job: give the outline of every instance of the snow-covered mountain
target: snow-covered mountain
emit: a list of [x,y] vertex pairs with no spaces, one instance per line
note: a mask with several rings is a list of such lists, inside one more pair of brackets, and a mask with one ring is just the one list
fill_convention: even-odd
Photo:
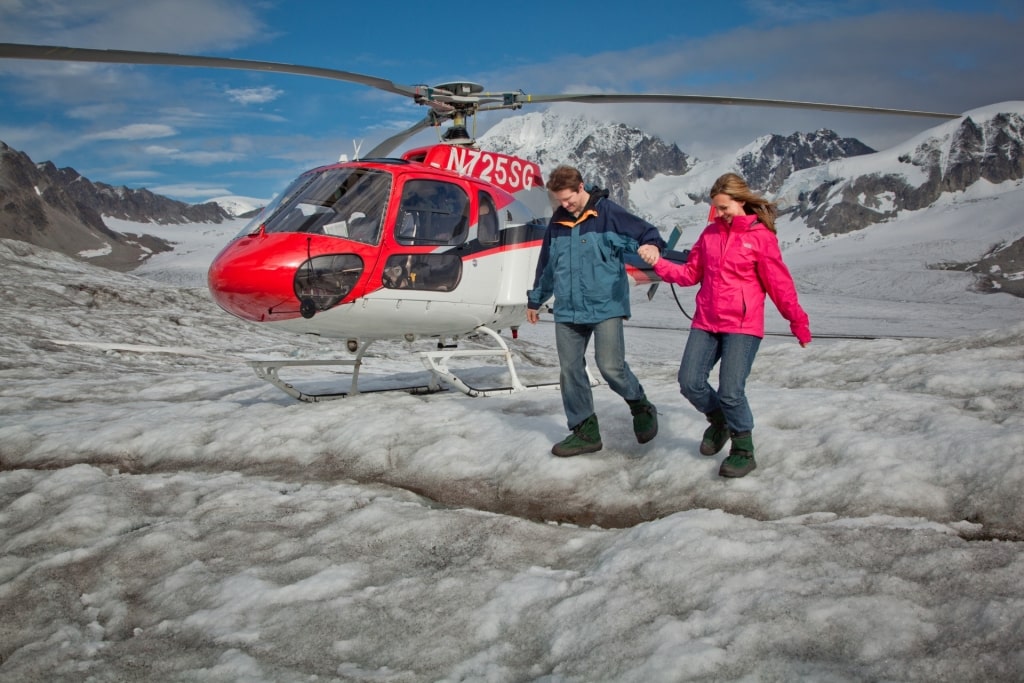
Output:
[[[687,156],[651,155],[649,150],[680,149],[636,130],[578,117],[561,117],[550,112],[507,119],[480,138],[481,146],[538,160],[545,173],[562,162],[578,166],[588,181],[610,188],[629,183],[611,194],[628,197],[627,205],[662,227],[703,225],[709,208],[706,193],[717,176],[730,171],[741,174],[751,186],[774,198],[783,210],[819,236],[846,233],[894,218],[899,212],[917,210],[933,204],[943,192],[960,192],[980,181],[1001,187],[996,192],[1014,189],[1013,183],[1024,176],[1024,101],[997,104],[967,112],[966,117],[941,124],[897,146],[877,152],[855,139],[842,138],[831,130],[760,137],[731,155],[709,160],[696,160]],[[657,162],[675,158],[680,163]]]
[[[839,138],[829,131],[759,138],[729,157],[695,162],[683,175],[659,175],[634,181],[628,190],[631,201],[639,213],[666,230],[674,225],[685,229],[684,238],[696,239],[697,231],[707,223],[709,205],[706,193],[716,178],[724,172],[737,172],[779,204],[781,216],[777,226],[783,246],[816,241],[892,221],[928,207],[976,201],[1024,189],[1024,102],[1014,100],[968,111],[962,118],[940,124],[890,149],[864,154],[859,142]],[[993,245],[970,261],[933,263],[930,267],[961,270],[978,274],[977,287],[983,291],[1004,291],[1024,297],[1024,223],[1013,239]],[[769,168],[770,174],[757,172]]]
[[250,197],[234,195],[228,195],[207,200],[218,205],[229,215],[236,218],[247,218],[252,216],[269,203],[270,199],[262,199]]
[[769,195],[781,187],[792,173],[856,155],[871,154],[874,150],[855,139],[841,137],[833,131],[823,129],[810,133],[762,136],[730,155],[708,160],[691,158],[672,145],[638,130],[578,116],[569,117],[545,111],[507,119],[490,130],[478,140],[483,147],[536,160],[545,174],[563,162],[580,168],[587,182],[610,190],[611,197],[667,231],[676,226],[698,228],[706,223],[709,206],[706,191],[720,174],[731,171],[739,173],[755,188]]
[[1024,101],[997,104],[967,112],[963,118],[943,123],[901,144],[874,154],[817,166],[792,175],[776,195],[781,206],[789,208],[800,221],[824,234],[846,233],[893,218],[901,212],[919,210],[931,205],[944,193],[959,193],[978,183],[991,184],[995,193],[1018,189],[1024,172]]
[[854,138],[842,138],[833,131],[822,129],[815,132],[763,136],[725,158],[704,162],[686,155],[677,145],[625,125],[592,119],[582,116],[566,116],[548,111],[509,118],[497,124],[479,139],[479,144],[487,149],[528,158],[537,162],[545,175],[560,164],[570,164],[580,169],[587,182],[609,190],[612,199],[642,214],[653,215],[643,193],[636,193],[636,185],[665,176],[683,180],[683,185],[694,185],[684,193],[694,202],[706,201],[704,195],[714,177],[727,170],[739,172],[754,187],[769,194],[777,190],[791,173],[838,159],[875,151]]

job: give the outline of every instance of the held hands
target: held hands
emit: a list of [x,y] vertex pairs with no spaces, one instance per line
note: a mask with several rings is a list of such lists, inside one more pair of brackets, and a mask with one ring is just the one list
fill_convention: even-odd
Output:
[[655,245],[649,244],[645,245],[641,245],[638,249],[638,254],[643,261],[652,267],[660,259],[660,250]]

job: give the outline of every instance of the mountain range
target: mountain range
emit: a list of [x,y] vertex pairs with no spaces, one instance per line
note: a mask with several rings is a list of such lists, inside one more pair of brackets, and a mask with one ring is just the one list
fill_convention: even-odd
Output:
[[168,242],[151,236],[121,233],[110,229],[104,222],[104,217],[117,218],[134,222],[163,224],[209,222],[218,223],[233,217],[217,203],[187,204],[154,193],[146,189],[135,190],[91,181],[71,168],[58,168],[50,161],[35,163],[25,154],[0,141],[0,237],[20,240],[48,248],[95,264],[120,270],[129,270],[152,254],[172,249]]
[[[611,198],[662,227],[702,227],[708,214],[707,190],[719,174],[732,170],[778,203],[780,209],[779,240],[819,239],[863,229],[930,205],[944,193],[956,193],[983,182],[991,187],[991,194],[1021,190],[1024,168],[1024,102],[1006,102],[970,111],[962,117],[941,124],[887,150],[876,151],[856,139],[841,137],[832,130],[763,136],[725,157],[706,161],[691,157],[677,146],[625,125],[545,112],[506,118],[478,139],[483,148],[536,160],[545,175],[562,162],[578,166],[589,184],[609,189]],[[103,266],[126,270],[172,245],[151,236],[119,233],[106,227],[103,217],[158,224],[220,223],[263,205],[264,201],[230,197],[201,204],[186,204],[150,192],[91,181],[70,168],[58,168],[51,162],[34,163],[28,156],[0,142],[0,237],[30,242]],[[971,263],[933,265],[977,272],[980,289],[1023,294],[1023,236],[1013,243],[997,245]]]

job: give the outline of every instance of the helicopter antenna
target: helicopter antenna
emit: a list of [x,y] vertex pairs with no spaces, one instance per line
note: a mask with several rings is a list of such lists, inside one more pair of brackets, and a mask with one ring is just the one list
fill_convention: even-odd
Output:
[[[360,156],[360,152],[362,144],[362,140],[357,141],[353,139],[352,144],[353,142],[354,154],[352,160],[355,161],[359,161],[361,157]],[[341,163],[349,161],[349,156],[345,153],[341,153],[338,158],[338,162]]]

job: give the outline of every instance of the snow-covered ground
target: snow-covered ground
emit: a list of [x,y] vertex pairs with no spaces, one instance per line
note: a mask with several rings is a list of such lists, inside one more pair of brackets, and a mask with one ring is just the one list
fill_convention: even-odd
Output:
[[[648,445],[635,444],[626,405],[605,386],[594,390],[606,448],[597,454],[562,460],[548,451],[567,432],[558,392],[551,388],[476,399],[452,392],[420,397],[392,391],[315,404],[298,403],[255,376],[243,359],[259,355],[325,356],[345,351],[238,322],[218,309],[205,291],[205,269],[214,253],[245,221],[223,226],[130,226],[179,243],[130,275],[95,269],[20,242],[0,241],[0,330],[0,679],[7,681],[1020,681],[1024,667],[1024,299],[968,292],[971,275],[925,268],[940,260],[973,258],[1020,229],[1024,191],[953,198],[937,207],[859,233],[815,242],[779,231],[817,340],[802,350],[774,310],[747,389],[755,413],[758,469],[741,480],[720,479],[717,458],[696,454],[704,420],[678,394],[675,375],[688,324],[665,285],[650,303],[639,290],[627,334],[629,360],[660,412],[661,434]],[[557,379],[552,325],[524,326],[514,346],[521,371],[535,378]],[[365,376],[422,373],[412,345],[396,341],[372,346]],[[691,313],[694,290],[675,290]]]

